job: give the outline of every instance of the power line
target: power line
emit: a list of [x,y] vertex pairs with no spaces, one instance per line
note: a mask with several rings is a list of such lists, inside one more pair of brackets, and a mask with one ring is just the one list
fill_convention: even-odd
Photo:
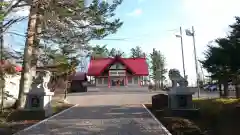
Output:
[[[115,41],[124,41],[135,40],[140,39],[144,37],[145,40],[147,37],[148,36],[150,36],[150,38],[155,38],[155,36],[157,37],[160,35],[153,35],[152,33],[154,32],[150,32],[148,33],[147,33],[139,35],[135,35],[135,37],[130,38],[126,37],[120,38],[112,38],[98,39],[100,40]],[[166,31],[164,32],[177,32],[180,30],[176,29],[169,29],[171,30],[166,30],[162,31],[162,32]],[[149,37],[148,38],[149,40]]]
[[5,34],[11,34],[22,37],[26,37],[26,35],[15,32],[5,32]]

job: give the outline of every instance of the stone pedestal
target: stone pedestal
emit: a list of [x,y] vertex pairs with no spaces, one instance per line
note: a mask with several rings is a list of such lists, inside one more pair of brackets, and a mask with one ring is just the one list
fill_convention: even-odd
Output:
[[27,110],[36,111],[40,111],[44,110],[45,114],[44,113],[45,117],[47,117],[53,114],[53,112],[51,104],[52,96],[54,95],[53,92],[28,92],[30,93],[25,93],[27,98],[25,108]]
[[168,98],[169,96],[168,100],[169,108],[172,109],[191,109],[193,108],[192,97],[192,96],[195,92],[190,90],[188,87],[175,87],[177,88],[172,88],[171,90],[167,92],[168,94]]

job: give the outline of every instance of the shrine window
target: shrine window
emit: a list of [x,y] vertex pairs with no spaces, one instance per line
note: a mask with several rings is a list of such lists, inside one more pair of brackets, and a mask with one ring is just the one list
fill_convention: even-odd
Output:
[[134,77],[134,84],[138,84],[138,77]]
[[98,78],[97,80],[98,84],[102,84],[102,78]]
[[130,83],[131,85],[132,81],[132,77],[128,77],[128,83]]
[[108,78],[104,78],[104,84],[108,84]]

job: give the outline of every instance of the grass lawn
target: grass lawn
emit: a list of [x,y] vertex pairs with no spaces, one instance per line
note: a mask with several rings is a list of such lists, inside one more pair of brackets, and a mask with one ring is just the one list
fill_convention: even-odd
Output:
[[173,116],[169,117],[164,116],[162,113],[158,113],[151,108],[151,105],[146,105],[160,121],[173,135],[178,135],[179,132],[185,133],[182,135],[235,135],[239,135],[240,133],[240,99],[194,99],[194,102],[199,109],[199,116],[192,118],[191,117],[185,118],[177,117]]
[[[8,109],[2,114],[0,114],[0,135],[10,135],[17,132],[38,122],[46,118],[46,117],[42,115],[44,113],[33,111],[35,112],[28,111],[16,110],[12,110]],[[63,101],[58,98],[57,99],[53,99],[51,103],[53,107],[53,111],[54,113],[53,115],[62,111],[68,108],[73,106],[72,104],[68,104],[63,102]]]

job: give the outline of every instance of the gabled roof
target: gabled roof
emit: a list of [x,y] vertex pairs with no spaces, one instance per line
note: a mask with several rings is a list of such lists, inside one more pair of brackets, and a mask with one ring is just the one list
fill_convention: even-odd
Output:
[[148,71],[148,66],[146,62],[146,58],[126,58],[117,57],[113,58],[107,58],[91,59],[90,62],[88,69],[87,75],[92,76],[97,76],[101,75],[102,72],[111,65],[115,63],[115,62],[119,62],[126,66],[126,68],[133,72],[134,75],[145,76],[147,76],[149,74]]

